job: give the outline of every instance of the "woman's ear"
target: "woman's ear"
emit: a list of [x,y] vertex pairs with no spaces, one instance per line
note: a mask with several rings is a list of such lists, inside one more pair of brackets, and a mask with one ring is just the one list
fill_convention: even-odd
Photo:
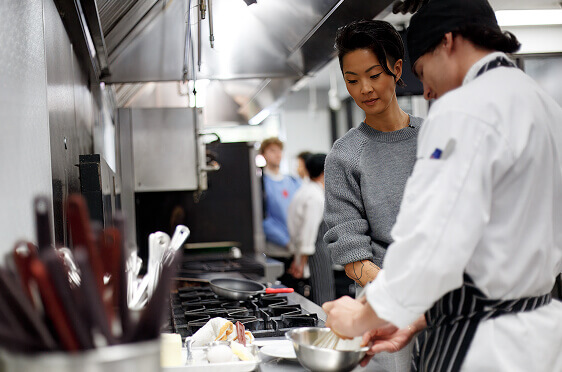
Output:
[[400,59],[395,62],[393,71],[396,77],[395,78],[395,82],[397,83],[400,78],[401,78],[403,66],[403,61],[404,60]]

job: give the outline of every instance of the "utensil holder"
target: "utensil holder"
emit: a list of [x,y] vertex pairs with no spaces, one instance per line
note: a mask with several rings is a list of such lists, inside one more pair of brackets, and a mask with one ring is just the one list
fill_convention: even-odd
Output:
[[15,354],[0,350],[0,371],[5,372],[119,372],[127,371],[142,372],[161,372],[160,357],[160,339],[150,341],[116,345],[92,350],[74,354],[59,352],[32,354]]

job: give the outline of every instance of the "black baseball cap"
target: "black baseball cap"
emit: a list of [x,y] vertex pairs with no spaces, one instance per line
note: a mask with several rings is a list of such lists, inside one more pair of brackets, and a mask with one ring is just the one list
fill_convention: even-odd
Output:
[[412,68],[417,60],[431,48],[439,43],[445,34],[465,25],[470,25],[483,26],[500,31],[494,12],[487,0],[428,0],[430,1],[426,4],[411,17],[410,24],[407,33],[407,46],[411,62]]

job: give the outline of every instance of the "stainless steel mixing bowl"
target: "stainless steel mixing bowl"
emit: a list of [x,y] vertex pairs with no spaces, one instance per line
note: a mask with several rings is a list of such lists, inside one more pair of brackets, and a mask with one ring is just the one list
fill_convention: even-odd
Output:
[[292,329],[285,334],[286,338],[292,341],[299,363],[312,371],[324,371],[329,372],[333,371],[344,372],[350,371],[354,369],[365,355],[369,347],[365,347],[355,350],[336,350],[312,346],[315,340],[331,330],[329,328],[307,327]]

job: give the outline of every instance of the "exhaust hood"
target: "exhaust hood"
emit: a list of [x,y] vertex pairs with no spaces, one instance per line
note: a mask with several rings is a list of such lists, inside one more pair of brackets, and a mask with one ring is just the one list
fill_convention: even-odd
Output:
[[[391,4],[393,0],[258,0],[249,6],[245,0],[170,0],[166,1],[148,0],[96,0],[108,55],[109,73],[101,79],[106,83],[115,85],[119,102],[125,101],[134,106],[135,97],[143,92],[142,86],[147,83],[178,81],[183,79],[187,27],[191,36],[194,58],[188,58],[188,78],[207,79],[211,81],[205,97],[205,110],[212,110],[215,118],[204,123],[211,126],[213,121],[220,120],[220,110],[236,108],[239,123],[244,123],[265,109],[274,109],[298,80],[316,72],[334,57],[333,41],[337,28],[353,20],[374,18]],[[211,15],[215,48],[211,48],[209,26]],[[208,5],[205,19],[201,19],[200,2]],[[168,84],[169,91],[178,89]],[[188,13],[191,22],[187,26]],[[197,42],[199,30],[201,42]]]

